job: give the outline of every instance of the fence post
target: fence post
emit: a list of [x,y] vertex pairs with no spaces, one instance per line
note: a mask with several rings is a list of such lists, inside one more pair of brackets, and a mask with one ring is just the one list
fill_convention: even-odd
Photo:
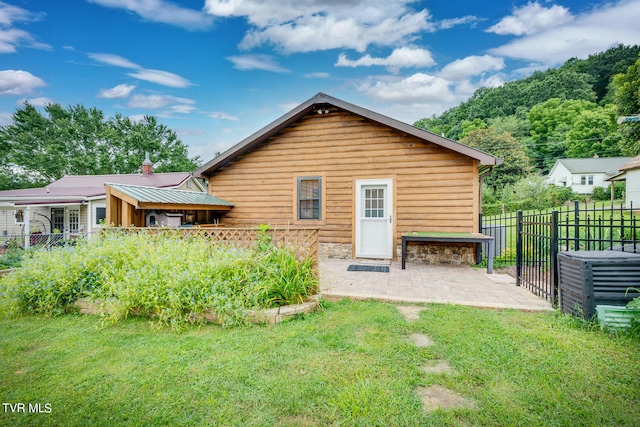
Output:
[[[476,264],[479,264],[482,260],[482,244],[476,244],[476,252],[477,250],[476,257]],[[479,214],[479,233],[483,233],[483,215],[481,211]]]
[[580,251],[579,234],[579,211],[580,213],[579,206],[579,200],[575,200],[574,203],[574,251]]
[[517,213],[516,241],[516,286],[520,286],[521,284],[522,261],[523,257],[522,238],[522,230],[523,214],[520,209]]
[[552,288],[551,297],[553,306],[557,305],[559,284],[558,265],[557,257],[559,248],[559,212],[555,209],[552,213],[551,230],[551,246],[550,250],[551,254],[551,270]]

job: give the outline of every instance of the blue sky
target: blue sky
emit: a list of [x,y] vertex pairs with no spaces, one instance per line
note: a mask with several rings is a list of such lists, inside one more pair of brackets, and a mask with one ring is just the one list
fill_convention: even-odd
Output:
[[320,91],[408,123],[439,113],[469,98],[480,86],[495,86],[562,63],[572,57],[583,58],[621,43],[628,45],[640,43],[640,0],[603,1],[581,0],[534,1],[506,0],[411,1],[405,0],[60,0],[0,0],[0,126],[11,122],[11,114],[26,101],[36,106],[56,103],[99,108],[108,115],[118,113],[135,118],[154,114],[189,146],[190,153],[208,161],[216,150],[222,152]]

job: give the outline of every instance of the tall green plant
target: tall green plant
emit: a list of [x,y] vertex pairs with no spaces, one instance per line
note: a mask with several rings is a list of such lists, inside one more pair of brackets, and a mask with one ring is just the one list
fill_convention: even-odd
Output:
[[22,268],[4,278],[0,283],[0,297],[8,311],[13,313],[30,312],[54,315],[65,313],[79,297],[102,301],[104,318],[117,321],[128,316],[141,314],[152,316],[156,322],[178,329],[189,323],[202,321],[202,314],[208,310],[214,310],[225,326],[247,323],[246,310],[265,308],[302,301],[317,290],[318,280],[311,259],[298,260],[295,251],[286,247],[278,248],[271,244],[266,226],[253,249],[239,249],[231,245],[211,242],[208,238],[195,235],[184,237],[179,232],[162,230],[157,233],[124,234],[116,230],[107,230],[102,238],[82,243],[75,247],[40,252],[24,263]]

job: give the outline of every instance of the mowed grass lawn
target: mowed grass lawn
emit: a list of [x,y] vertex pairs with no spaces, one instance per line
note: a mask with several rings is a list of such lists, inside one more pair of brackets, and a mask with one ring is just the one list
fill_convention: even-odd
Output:
[[[394,305],[377,302],[325,302],[323,311],[277,325],[224,329],[214,325],[189,328],[184,332],[153,328],[145,319],[128,319],[116,324],[103,325],[98,317],[73,315],[50,318],[31,316],[0,320],[0,402],[5,403],[39,403],[43,412],[49,403],[51,413],[11,413],[4,404],[0,411],[0,426],[60,425],[70,426],[113,425],[329,426],[333,425],[390,426],[450,425],[533,426],[637,426],[640,421],[640,342],[637,337],[612,335],[595,328],[584,328],[569,318],[553,313],[524,313],[510,310],[498,311],[446,305],[427,305],[418,320],[407,322]],[[437,384],[475,401],[475,409],[436,410],[426,414],[416,389]],[[445,359],[455,371],[448,373],[426,373],[420,368],[434,363]],[[427,334],[436,343],[429,347],[415,347],[407,337],[415,333]]]

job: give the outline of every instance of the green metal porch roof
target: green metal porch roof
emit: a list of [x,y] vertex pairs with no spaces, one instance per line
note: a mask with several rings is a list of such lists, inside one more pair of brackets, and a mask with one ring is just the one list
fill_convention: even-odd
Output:
[[109,183],[105,183],[105,185],[137,201],[141,204],[195,205],[210,206],[218,206],[233,207],[233,204],[230,203],[204,192],[170,189],[142,186]]

